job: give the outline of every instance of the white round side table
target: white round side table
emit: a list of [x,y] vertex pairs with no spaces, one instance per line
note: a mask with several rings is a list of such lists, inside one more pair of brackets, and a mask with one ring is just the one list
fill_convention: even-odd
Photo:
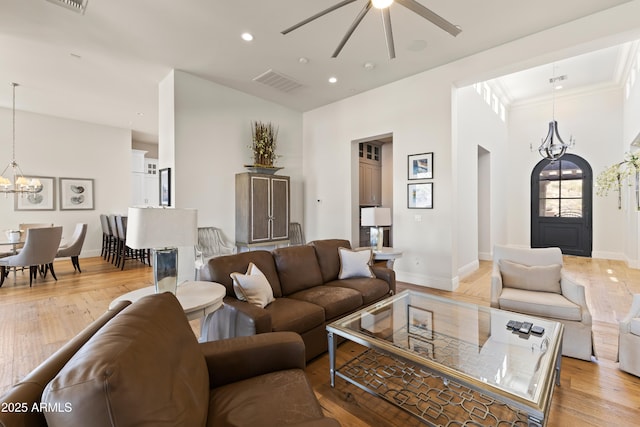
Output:
[[[209,315],[219,309],[223,304],[223,299],[226,294],[226,288],[222,285],[218,283],[205,281],[187,281],[177,286],[176,297],[180,303],[189,321],[193,320],[202,319],[201,324],[201,341],[207,336],[208,326],[207,320]],[[133,303],[144,297],[155,293],[155,286],[150,286],[126,293],[118,297],[111,302],[110,308],[115,305],[118,301],[129,301]]]

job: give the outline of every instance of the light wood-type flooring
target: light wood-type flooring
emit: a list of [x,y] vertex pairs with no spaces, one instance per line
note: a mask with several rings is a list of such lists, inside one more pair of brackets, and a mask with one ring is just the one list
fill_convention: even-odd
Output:
[[[123,272],[97,257],[81,259],[82,273],[75,273],[69,260],[56,261],[57,282],[49,275],[45,280],[39,279],[29,288],[28,272],[17,274],[16,282],[11,275],[0,290],[0,395],[92,321],[102,314],[114,298],[128,291],[151,285],[151,268],[133,260],[129,261]],[[619,371],[616,362],[618,321],[629,311],[632,293],[640,293],[640,271],[627,268],[623,262],[591,259],[567,256],[564,268],[586,287],[587,298],[594,320],[594,332],[598,360],[589,362],[564,357],[562,363],[561,386],[555,388],[548,426],[628,426],[640,424],[640,378]],[[422,425],[418,420],[377,398],[362,392],[338,379],[335,390],[329,386],[327,354],[310,362],[306,370],[319,400],[326,413],[340,421],[343,427],[415,426]],[[435,291],[419,286],[420,290],[482,305],[489,305],[491,263],[482,261],[477,271],[463,279],[455,292]],[[345,359],[360,350],[355,344],[345,343],[339,347],[339,357]],[[192,321],[194,332],[199,331],[199,321]],[[413,285],[398,283],[399,291]]]

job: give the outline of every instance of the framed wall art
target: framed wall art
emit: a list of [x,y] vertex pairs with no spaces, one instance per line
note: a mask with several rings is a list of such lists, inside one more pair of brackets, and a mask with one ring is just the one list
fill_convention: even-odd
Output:
[[429,182],[430,183],[414,183],[408,184],[408,208],[413,209],[433,209],[433,183]]
[[160,169],[159,182],[159,206],[171,206],[171,168]]
[[94,179],[76,178],[59,178],[60,210],[94,210]]
[[49,177],[29,175],[23,175],[28,180],[35,178],[39,180],[41,185],[35,193],[23,194],[16,194],[15,197],[14,207],[16,211],[37,210],[55,210],[55,177]]
[[408,340],[408,348],[413,351],[421,355],[431,359],[435,359],[435,346],[433,342],[425,341],[413,335],[409,335]]
[[428,153],[414,154],[408,156],[408,180],[429,179],[433,179],[433,152]]
[[418,336],[421,338],[429,340],[433,340],[433,312],[415,306],[409,305],[407,306],[408,322],[408,329],[409,334],[413,334]]

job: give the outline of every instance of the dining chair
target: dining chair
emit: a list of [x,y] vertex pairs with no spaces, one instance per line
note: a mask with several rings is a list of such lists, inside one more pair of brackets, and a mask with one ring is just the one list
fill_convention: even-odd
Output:
[[74,233],[69,243],[61,245],[58,249],[56,256],[56,258],[70,257],[75,271],[81,272],[79,262],[79,258],[85,238],[87,230],[87,223],[78,223],[75,228]]
[[119,266],[120,260],[120,245],[121,241],[117,231],[116,215],[108,215],[108,221],[110,230],[112,235],[113,243],[108,259],[113,265]]
[[4,282],[4,280],[8,274],[10,267],[29,267],[30,273],[30,286],[31,288],[33,279],[37,276],[40,266],[44,265],[50,270],[53,277],[57,280],[53,266],[53,262],[55,258],[62,236],[62,226],[56,227],[34,228],[27,228],[24,246],[18,254],[8,257],[0,259],[0,287]]
[[126,237],[127,233],[127,229],[128,217],[126,216],[117,215],[116,218],[117,233],[119,237],[119,262],[118,266],[123,270],[127,259],[138,259],[145,264],[147,260],[147,250],[142,249],[140,250],[133,249],[127,245]]
[[102,232],[102,243],[101,254],[102,258],[106,260],[110,254],[111,246],[113,241],[111,232],[109,224],[108,216],[105,214],[100,214],[100,220]]
[[[39,228],[52,227],[55,225],[52,223],[22,223],[20,224],[19,225],[19,229],[21,233],[25,233],[27,229],[32,228]],[[41,274],[44,274],[44,269],[41,265],[40,270]],[[22,250],[20,247],[18,250],[18,252]],[[21,267],[21,270],[24,270],[24,267]]]

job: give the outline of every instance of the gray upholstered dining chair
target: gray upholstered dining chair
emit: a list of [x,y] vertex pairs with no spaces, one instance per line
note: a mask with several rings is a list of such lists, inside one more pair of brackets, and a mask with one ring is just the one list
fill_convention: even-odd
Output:
[[79,257],[85,238],[87,230],[87,223],[78,223],[75,228],[74,233],[69,243],[61,245],[58,249],[56,256],[56,258],[70,257],[75,271],[81,272],[79,261]]
[[62,226],[57,227],[35,228],[27,228],[24,246],[18,254],[8,257],[0,259],[0,287],[4,283],[4,279],[8,274],[10,267],[29,267],[30,273],[30,286],[32,286],[33,278],[37,276],[39,270],[39,266],[46,266],[50,271],[55,280],[57,280],[53,267],[53,263],[62,237]]

